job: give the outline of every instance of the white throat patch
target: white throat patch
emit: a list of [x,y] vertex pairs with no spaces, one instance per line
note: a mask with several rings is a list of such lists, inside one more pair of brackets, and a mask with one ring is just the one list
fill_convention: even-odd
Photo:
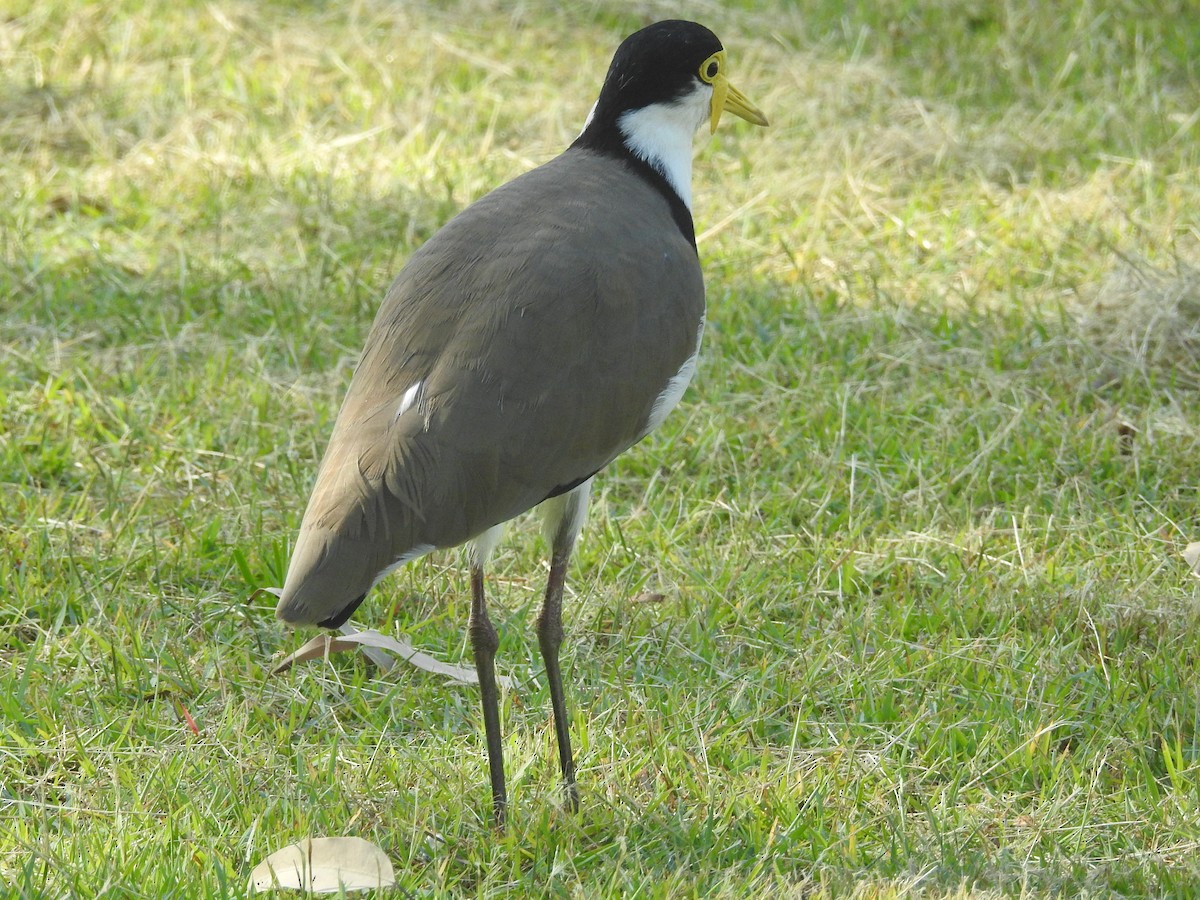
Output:
[[692,141],[697,129],[709,119],[712,89],[709,85],[698,85],[696,89],[686,97],[673,103],[660,103],[623,113],[618,121],[618,126],[630,151],[662,173],[687,207],[691,211],[691,174],[693,150]]

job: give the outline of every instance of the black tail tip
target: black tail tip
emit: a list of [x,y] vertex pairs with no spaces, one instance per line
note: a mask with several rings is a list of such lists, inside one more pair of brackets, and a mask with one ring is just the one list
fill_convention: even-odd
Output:
[[320,627],[331,629],[339,628],[344,624],[363,602],[367,596],[365,592],[361,595],[352,601],[332,616],[318,623]]
[[329,616],[323,619],[317,618],[329,608],[321,605],[299,602],[295,596],[281,598],[276,608],[275,613],[278,620],[290,626],[311,626],[316,625],[323,628],[336,629],[343,625],[361,604],[367,595],[364,593]]

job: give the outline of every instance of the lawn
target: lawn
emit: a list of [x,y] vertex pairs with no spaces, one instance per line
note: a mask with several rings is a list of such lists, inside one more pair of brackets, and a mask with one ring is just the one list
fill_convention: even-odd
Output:
[[[0,881],[12,896],[241,897],[252,866],[272,850],[310,835],[358,835],[381,845],[410,896],[882,897],[1180,895],[1200,886],[1200,584],[1181,552],[1200,537],[1200,22],[1189,0],[1087,0],[1078,4],[915,0],[736,3],[248,2],[14,0],[0,16],[0,833]],[[698,150],[693,191],[711,322],[697,380],[667,424],[604,473],[569,576],[564,664],[584,809],[577,817],[562,807],[549,706],[532,625],[548,564],[533,520],[514,527],[491,568],[499,670],[516,681],[501,699],[512,808],[506,831],[492,831],[477,689],[405,665],[383,675],[360,655],[334,656],[271,677],[272,664],[307,638],[277,625],[266,587],[277,586],[337,407],[383,289],[413,250],[468,202],[562,150],[580,129],[619,38],[652,20],[682,15],[708,23],[727,44],[732,79],[772,120],[764,131],[730,118]],[[453,664],[469,664],[467,576],[461,551],[423,558],[385,581],[355,618]]]

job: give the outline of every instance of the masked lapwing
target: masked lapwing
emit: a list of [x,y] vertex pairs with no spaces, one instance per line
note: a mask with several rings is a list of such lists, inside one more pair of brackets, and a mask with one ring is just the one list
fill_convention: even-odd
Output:
[[582,133],[562,155],[493,191],[457,215],[413,254],[384,297],[335,424],[297,538],[276,614],[286,623],[341,627],[384,574],[431,551],[471,542],[469,633],[481,691],[495,821],[504,821],[506,798],[494,660],[498,640],[484,601],[484,568],[507,520],[540,505],[551,551],[549,577],[536,627],[550,691],[562,774],[572,809],[578,800],[559,660],[562,597],[566,571],[596,473],[658,426],[680,399],[695,370],[705,315],[705,297],[691,214],[692,139],[702,125],[715,131],[723,110],[762,126],[765,116],[726,80],[726,52],[711,30],[687,21],[663,21],[636,32],[620,44]]

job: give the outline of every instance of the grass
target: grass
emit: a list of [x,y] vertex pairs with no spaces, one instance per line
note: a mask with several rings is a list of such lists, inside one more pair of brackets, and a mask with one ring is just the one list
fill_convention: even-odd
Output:
[[[712,321],[699,379],[669,423],[606,473],[571,574],[566,665],[585,812],[576,819],[559,808],[551,726],[531,626],[546,565],[532,527],[519,528],[499,554],[492,582],[502,670],[520,682],[502,703],[514,814],[503,835],[490,832],[476,691],[410,670],[382,677],[361,659],[341,659],[268,678],[272,656],[297,645],[253,591],[280,583],[306,492],[362,338],[392,272],[458,208],[564,147],[586,114],[615,42],[642,23],[679,12],[660,4],[441,3],[36,3],[11,5],[0,23],[0,777],[0,878],[14,896],[240,896],[255,861],[306,834],[360,834],[382,844],[411,895],[915,896],[1182,895],[1200,879],[1200,625],[1197,584],[1178,554],[1198,533],[1194,461],[1200,458],[1197,91],[1200,32],[1185,3],[1094,0],[1076,5],[921,2],[704,5],[685,11],[723,34],[738,85],[772,117],[769,132],[729,123],[698,155],[695,189]],[[451,661],[465,661],[466,580],[458,553],[438,554],[391,577],[358,617]]]

